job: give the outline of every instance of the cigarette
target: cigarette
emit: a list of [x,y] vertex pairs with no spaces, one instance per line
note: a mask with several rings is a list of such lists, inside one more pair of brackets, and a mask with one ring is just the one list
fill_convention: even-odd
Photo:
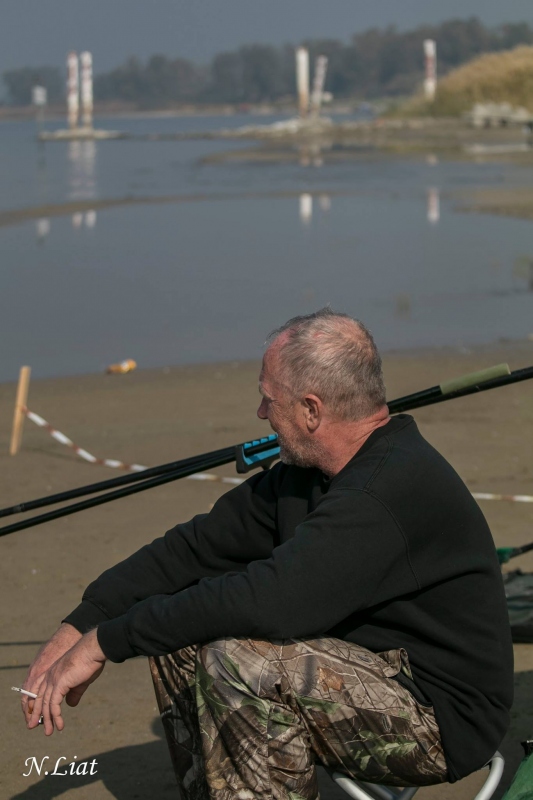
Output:
[[10,688],[13,690],[29,697],[33,699],[35,699],[39,696],[36,694],[23,689],[14,686]]

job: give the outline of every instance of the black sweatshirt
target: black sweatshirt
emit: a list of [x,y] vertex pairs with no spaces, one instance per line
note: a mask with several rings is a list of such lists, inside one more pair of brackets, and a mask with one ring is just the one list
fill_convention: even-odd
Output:
[[192,644],[227,636],[275,639],[323,634],[355,642],[375,652],[403,647],[407,650],[415,682],[434,706],[452,782],[482,766],[497,748],[508,726],[513,684],[512,644],[501,575],[491,533],[476,502],[451,466],[423,439],[412,417],[400,414],[374,432],[348,464],[330,481],[318,470],[278,464],[270,470],[256,475],[218,500],[211,512],[179,525],[106,572],[86,589],[81,604],[64,620],[83,632],[98,624],[98,641],[107,658],[117,663],[138,655],[162,655]]

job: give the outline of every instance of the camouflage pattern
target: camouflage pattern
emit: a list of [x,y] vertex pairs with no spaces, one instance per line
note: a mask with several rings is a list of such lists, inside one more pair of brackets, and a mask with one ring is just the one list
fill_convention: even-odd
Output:
[[319,797],[315,761],[366,781],[395,785],[428,785],[446,781],[446,767],[437,724],[431,706],[421,704],[393,677],[401,671],[412,678],[405,649],[375,654],[352,643],[325,637],[276,641],[225,638],[197,647],[188,647],[167,656],[149,658],[154,685],[182,800],[252,800],[258,798],[281,800],[315,800]]

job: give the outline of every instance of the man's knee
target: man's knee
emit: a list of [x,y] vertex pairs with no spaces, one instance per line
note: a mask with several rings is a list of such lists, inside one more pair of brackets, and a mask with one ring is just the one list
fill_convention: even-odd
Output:
[[275,645],[269,642],[257,641],[227,637],[218,639],[205,644],[198,648],[197,657],[197,678],[200,684],[208,676],[210,681],[220,682],[234,686],[239,685],[259,696],[265,696],[271,693],[273,682],[272,678],[278,676],[276,661]]
[[238,655],[240,640],[229,637],[225,637],[205,643],[198,647],[196,658],[197,665],[200,665],[200,675],[202,672],[215,680],[220,679],[225,681],[230,680],[234,682],[241,678],[239,666],[240,660]]

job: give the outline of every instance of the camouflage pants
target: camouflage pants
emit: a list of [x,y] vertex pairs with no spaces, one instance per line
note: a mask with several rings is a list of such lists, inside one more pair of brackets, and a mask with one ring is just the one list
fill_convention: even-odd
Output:
[[310,640],[292,639],[277,641],[224,638],[201,646],[188,647],[166,656],[150,658],[152,677],[182,800],[254,800],[314,800],[319,797],[315,761],[365,780],[395,785],[427,785],[446,781],[446,767],[438,728],[431,705],[422,705],[393,677],[401,671],[411,677],[406,651],[392,650],[378,655],[352,643],[319,636]]

